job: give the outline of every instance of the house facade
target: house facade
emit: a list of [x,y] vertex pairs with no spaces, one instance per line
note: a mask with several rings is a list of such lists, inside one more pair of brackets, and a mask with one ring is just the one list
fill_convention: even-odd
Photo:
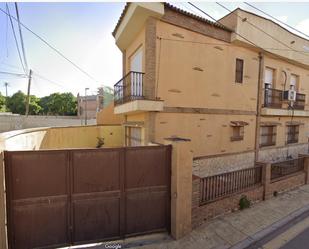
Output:
[[[238,9],[214,23],[165,3],[129,3],[125,8],[113,33],[117,45],[123,54],[123,78],[116,83],[114,88],[115,102],[114,113],[124,115],[125,143],[129,146],[145,145],[149,143],[162,143],[166,137],[177,137],[190,139],[194,158],[193,173],[201,177],[209,175],[253,166],[255,161],[276,161],[286,159],[308,151],[309,111],[308,99],[309,85],[309,41],[290,32],[272,21],[243,10]],[[288,101],[289,91],[296,96],[292,101]]]

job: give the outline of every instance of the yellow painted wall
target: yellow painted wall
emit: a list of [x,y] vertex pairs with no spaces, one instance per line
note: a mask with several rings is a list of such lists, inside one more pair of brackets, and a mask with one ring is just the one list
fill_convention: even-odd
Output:
[[[192,148],[194,157],[218,154],[238,152],[246,151],[254,149],[255,120],[255,116],[234,115],[192,114],[166,113],[157,113],[155,121],[155,132],[156,142],[163,142],[165,137],[166,138],[174,136],[191,139]],[[244,121],[250,123],[244,129],[244,140],[240,141],[231,141],[230,138],[232,135],[232,128],[229,123],[232,121]]]
[[124,121],[124,115],[118,114],[114,114],[114,104],[113,102],[108,105],[109,106],[104,107],[101,111],[97,113],[97,118],[96,116],[97,124],[100,125],[112,125],[116,124],[121,125]]
[[[291,117],[262,117],[260,122],[277,122],[281,124],[277,126],[276,131],[277,135],[276,136],[276,145],[272,147],[277,147],[284,146],[286,145],[287,135],[287,129],[286,122],[290,122],[291,121]],[[293,117],[293,120],[304,124],[299,126],[299,139],[298,143],[306,143],[308,142],[309,128],[309,118],[303,117]]]
[[2,133],[0,139],[0,150],[28,150],[51,149],[80,148],[95,148],[97,144],[97,137],[103,137],[105,142],[104,147],[114,147],[123,145],[123,127],[119,125],[111,125],[107,126],[89,126],[71,127],[43,128],[22,130],[15,132],[15,135]]
[[[250,50],[227,43],[172,25],[159,21],[157,27],[157,36],[162,37],[161,41],[157,40],[157,47],[161,46],[161,54],[159,55],[160,49],[157,49],[157,57],[159,74],[158,89],[157,96],[163,100],[165,106],[178,107],[190,107],[245,110],[252,111],[256,111],[257,86],[258,72],[258,54]],[[242,84],[235,83],[235,64],[236,58],[244,59],[244,78]],[[176,37],[172,34],[177,34],[183,36],[183,38]],[[194,70],[195,66],[204,71]],[[177,40],[178,41],[164,40],[167,39]]]
[[145,27],[144,27],[133,41],[125,50],[126,56],[126,72],[127,74],[130,70],[131,72],[130,63],[131,57],[138,49],[142,47],[143,51],[143,73],[145,70]]
[[[236,27],[236,32],[244,37],[249,38],[253,42],[259,46],[264,48],[268,51],[274,54],[285,57],[289,59],[297,61],[308,66],[309,64],[309,57],[302,53],[291,51],[286,52],[286,49],[294,50],[299,51],[305,51],[303,46],[309,47],[309,40],[300,37],[288,31],[277,24],[271,21],[251,13],[244,11],[240,10],[236,10],[235,13],[230,14],[219,21],[231,28]],[[238,35],[234,35],[235,42],[240,41],[251,45],[241,37]],[[252,26],[249,22],[254,24],[258,29]],[[277,48],[277,50],[269,49],[270,48]],[[242,21],[245,17],[247,21]],[[235,22],[238,24],[235,27]],[[271,38],[270,36],[274,37],[275,39]],[[285,45],[281,44],[284,43]]]

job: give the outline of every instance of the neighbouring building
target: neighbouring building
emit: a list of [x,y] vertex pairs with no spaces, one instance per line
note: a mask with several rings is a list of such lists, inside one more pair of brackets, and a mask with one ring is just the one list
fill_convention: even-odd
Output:
[[103,87],[101,91],[101,89],[98,90],[98,94],[97,95],[81,96],[79,94],[77,95],[78,111],[78,117],[81,118],[85,118],[86,113],[85,112],[86,108],[87,110],[87,119],[97,118],[96,117],[97,113],[101,110],[103,109],[104,102],[103,95]]
[[[190,139],[194,158],[193,170],[195,175],[202,176],[253,166],[255,161],[262,160],[276,161],[284,159],[288,156],[296,157],[298,153],[305,153],[308,149],[309,107],[308,103],[309,83],[309,41],[292,33],[268,19],[240,9],[234,11],[221,19],[218,24],[165,3],[128,3],[123,12],[113,33],[117,45],[123,54],[123,77],[114,87],[114,113],[124,115],[125,141],[128,146],[144,145],[152,142],[163,143],[164,139],[172,136]],[[296,91],[293,108],[286,99],[289,89]]]

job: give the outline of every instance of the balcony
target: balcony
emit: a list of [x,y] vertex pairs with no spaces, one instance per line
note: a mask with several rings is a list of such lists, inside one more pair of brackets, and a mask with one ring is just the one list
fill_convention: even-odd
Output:
[[264,90],[264,107],[277,108],[282,108],[283,98],[283,92],[284,91],[275,89],[269,88],[265,89]]
[[[283,91],[281,90],[270,88],[266,88],[268,89],[264,89],[264,100],[263,105],[262,114],[266,115],[289,116],[290,114],[290,109],[287,101],[283,99]],[[309,111],[305,111],[305,106],[306,94],[296,93],[296,100],[293,105],[294,115],[299,116],[309,116]]]
[[153,99],[145,94],[146,90],[144,86],[144,77],[145,73],[139,72],[131,71],[126,75],[114,85],[114,107],[115,105],[114,113],[117,114],[133,113],[147,111],[163,111],[163,101]]
[[144,99],[143,88],[144,73],[131,71],[127,74],[120,80],[114,85],[114,105],[116,106],[130,101]]

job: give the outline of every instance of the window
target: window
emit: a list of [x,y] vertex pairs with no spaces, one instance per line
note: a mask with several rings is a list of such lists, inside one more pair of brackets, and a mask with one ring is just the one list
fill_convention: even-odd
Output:
[[244,139],[244,126],[233,126],[232,129],[232,135],[230,139],[232,140],[230,141],[239,141]]
[[298,143],[299,129],[299,125],[288,125],[287,128],[287,144],[294,143]]
[[235,81],[237,83],[243,83],[243,71],[244,61],[242,59],[238,59],[237,57],[236,62],[236,66]]
[[128,127],[130,126],[126,127],[126,145],[129,146],[141,146],[142,144],[142,128],[140,127]]
[[276,143],[276,127],[275,125],[271,125],[269,126],[262,126],[260,129],[260,147],[269,146],[275,145]]
[[271,68],[267,67],[265,68],[265,72],[264,79],[265,89],[270,88],[274,88],[274,80],[275,70]]

